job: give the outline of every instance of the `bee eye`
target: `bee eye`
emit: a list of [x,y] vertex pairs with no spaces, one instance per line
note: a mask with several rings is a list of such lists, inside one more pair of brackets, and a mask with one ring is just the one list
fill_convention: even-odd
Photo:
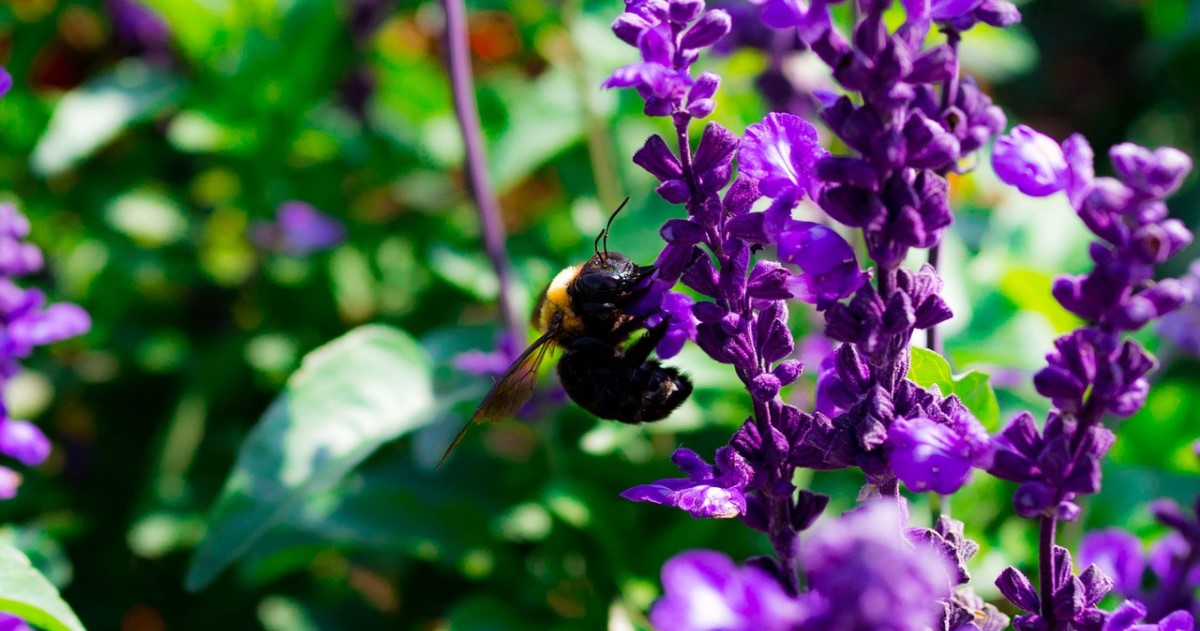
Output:
[[602,273],[581,274],[577,280],[578,288],[584,292],[593,293],[616,293],[620,288],[621,282],[616,276]]

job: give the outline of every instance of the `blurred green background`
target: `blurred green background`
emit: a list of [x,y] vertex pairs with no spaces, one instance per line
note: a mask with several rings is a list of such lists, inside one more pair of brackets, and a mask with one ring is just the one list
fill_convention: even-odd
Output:
[[[770,552],[766,540],[734,521],[696,521],[680,511],[625,502],[616,493],[636,484],[679,475],[666,458],[681,443],[709,457],[750,409],[732,373],[688,347],[676,363],[689,366],[699,391],[670,421],[643,428],[598,422],[571,405],[548,405],[536,423],[507,422],[476,430],[442,470],[431,466],[491,381],[452,368],[458,352],[492,349],[498,329],[497,280],[481,250],[478,220],[464,189],[461,142],[441,56],[442,16],[438,3],[371,0],[12,0],[0,7],[0,60],[16,81],[0,105],[0,196],[19,202],[51,264],[35,282],[92,312],[92,333],[40,354],[6,394],[15,414],[37,419],[57,447],[49,464],[29,472],[19,498],[0,506],[3,535],[27,552],[91,629],[635,629],[657,592],[661,561],[686,548],[710,546],[740,559]],[[501,202],[523,313],[557,269],[585,258],[607,213],[626,194],[633,200],[613,229],[612,245],[639,262],[652,260],[661,246],[656,227],[675,214],[629,157],[664,121],[644,118],[636,95],[602,92],[600,80],[636,55],[607,31],[622,2],[509,0],[471,2],[470,40],[492,176]],[[1200,130],[1200,3],[1166,0],[1039,0],[1023,3],[1024,23],[1004,33],[980,27],[966,37],[962,59],[1011,117],[1059,137],[1078,130],[1099,150],[1124,139],[1194,150]],[[948,294],[958,316],[948,327],[947,353],[956,372],[977,368],[993,373],[1004,420],[1021,408],[1045,411],[1028,382],[1054,337],[1078,324],[1049,297],[1052,276],[1085,268],[1087,235],[1064,202],[1027,200],[1002,189],[982,159],[979,171],[953,181],[958,223],[944,245]],[[211,511],[243,442],[307,353],[365,323],[383,323],[407,333],[389,341],[412,361],[396,370],[396,401],[435,401],[428,414],[396,431],[362,464],[233,525],[236,509]],[[1119,524],[1153,536],[1143,503],[1162,493],[1187,501],[1200,489],[1195,453],[1200,385],[1196,360],[1165,348],[1166,361],[1146,410],[1122,426],[1100,495],[1088,505],[1087,527]],[[952,506],[984,549],[974,561],[975,587],[987,597],[1000,568],[1034,558],[1031,526],[1010,514],[1011,486],[978,475]],[[293,257],[255,247],[251,228],[288,199],[308,202],[346,224],[349,239],[331,251]],[[767,112],[753,82],[767,64],[761,51],[745,50],[697,64],[724,76],[715,119],[738,133]],[[351,344],[329,352],[308,378],[325,385],[320,401],[341,401],[357,378],[391,374]],[[207,530],[207,553],[234,563],[194,594],[183,579]],[[850,473],[821,473],[804,482],[833,496],[831,511],[852,506],[861,480]],[[1193,177],[1171,208],[1194,229],[1200,216]],[[791,311],[796,331],[817,331],[810,308],[797,302]],[[335,415],[311,418],[314,436],[349,422]],[[787,395],[808,406],[813,383],[805,379]],[[291,444],[266,431],[257,444],[287,450]],[[925,499],[915,498],[914,519],[927,520]],[[166,29],[146,27],[148,9]],[[1182,274],[1189,255],[1166,272]]]

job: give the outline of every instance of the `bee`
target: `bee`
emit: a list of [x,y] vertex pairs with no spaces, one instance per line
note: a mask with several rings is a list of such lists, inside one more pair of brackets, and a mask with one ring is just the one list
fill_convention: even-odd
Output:
[[624,345],[650,315],[635,316],[626,312],[648,291],[647,281],[657,268],[653,265],[639,266],[620,253],[608,251],[607,240],[612,222],[628,201],[628,197],[613,213],[594,243],[594,256],[580,265],[570,266],[558,273],[540,297],[532,315],[532,324],[541,334],[518,357],[493,386],[449,446],[437,466],[441,465],[475,422],[510,418],[531,398],[541,364],[552,348],[563,350],[557,369],[561,385],[573,401],[599,418],[633,424],[663,420],[692,394],[693,385],[685,375],[648,357],[666,334],[669,320],[665,317],[625,349]]

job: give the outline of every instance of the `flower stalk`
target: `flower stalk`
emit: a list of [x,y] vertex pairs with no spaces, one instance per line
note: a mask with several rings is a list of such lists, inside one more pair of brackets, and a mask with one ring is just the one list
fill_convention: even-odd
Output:
[[505,231],[500,210],[491,185],[472,78],[466,8],[463,0],[441,0],[445,17],[447,63],[455,112],[464,141],[465,167],[468,183],[480,220],[485,248],[498,281],[498,298],[509,346],[518,349],[524,346],[526,328],[522,319],[517,317],[514,301],[511,273],[505,245]]

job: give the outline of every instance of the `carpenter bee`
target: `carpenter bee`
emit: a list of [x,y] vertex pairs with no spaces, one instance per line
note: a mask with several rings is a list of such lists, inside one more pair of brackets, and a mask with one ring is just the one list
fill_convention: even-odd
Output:
[[666,333],[669,322],[665,317],[627,348],[622,347],[649,315],[635,316],[626,313],[648,290],[646,280],[655,272],[655,266],[638,266],[621,254],[607,250],[607,237],[613,220],[628,201],[628,197],[610,217],[604,230],[595,238],[594,256],[580,265],[571,266],[558,273],[541,296],[532,315],[532,324],[542,334],[526,348],[493,386],[449,446],[437,466],[441,465],[475,422],[511,418],[532,396],[540,365],[554,346],[563,350],[557,369],[562,387],[577,404],[600,418],[633,424],[662,420],[690,396],[693,386],[688,378],[675,369],[648,358]]

